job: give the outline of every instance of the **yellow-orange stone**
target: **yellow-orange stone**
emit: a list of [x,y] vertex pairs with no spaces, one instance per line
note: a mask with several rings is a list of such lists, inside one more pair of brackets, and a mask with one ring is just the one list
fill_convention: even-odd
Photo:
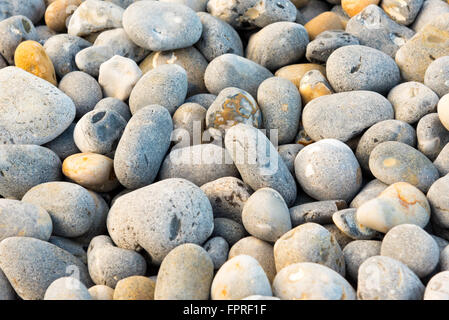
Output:
[[336,13],[328,11],[321,14],[317,16],[304,25],[304,26],[308,33],[311,41],[313,40],[321,33],[328,30],[344,30],[345,27],[340,18]]
[[341,0],[341,4],[344,11],[351,17],[352,17],[356,15],[362,11],[363,9],[372,4],[377,5],[378,5],[380,1],[378,0]]
[[276,71],[275,76],[287,79],[293,82],[297,87],[299,91],[300,83],[302,78],[308,71],[315,70],[319,71],[324,75],[326,74],[326,70],[324,66],[318,64],[308,63],[303,64],[297,64],[285,66],[280,69]]
[[66,25],[67,20],[82,2],[82,0],[56,0],[49,5],[46,10],[45,15],[45,22],[48,27],[53,30],[57,32],[64,32],[67,30]]
[[322,80],[318,81],[308,81],[308,75],[306,74],[301,81],[299,90],[301,95],[302,101],[304,105],[316,98],[321,97],[319,96],[329,95],[334,92],[323,75]]
[[120,280],[117,284],[114,293],[113,300],[154,300],[155,282],[149,278],[142,276],[133,276]]
[[15,52],[14,59],[16,67],[20,68],[41,78],[51,83],[56,86],[57,84],[55,72],[54,67],[52,62],[46,53],[42,45],[35,41],[30,40],[22,42],[17,48]]

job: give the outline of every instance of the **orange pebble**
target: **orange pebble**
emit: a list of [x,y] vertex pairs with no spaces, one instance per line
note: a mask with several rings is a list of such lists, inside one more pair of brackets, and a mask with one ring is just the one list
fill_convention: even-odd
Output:
[[82,0],[56,0],[49,5],[46,10],[45,15],[45,22],[48,27],[53,30],[57,32],[64,32],[67,30],[66,25],[66,21],[82,2]]
[[372,4],[377,5],[378,5],[380,1],[378,0],[341,0],[341,4],[344,11],[351,17],[352,17],[356,15],[362,11],[363,9]]
[[325,67],[321,65],[317,64],[309,63],[302,64],[298,64],[290,65],[283,67],[276,72],[275,75],[289,80],[293,82],[297,87],[299,91],[300,83],[302,78],[308,71],[315,70],[319,70],[322,74],[326,73]]
[[344,30],[345,26],[340,18],[336,13],[328,11],[321,14],[317,16],[304,25],[304,26],[308,33],[311,41],[313,40],[321,33],[328,30]]

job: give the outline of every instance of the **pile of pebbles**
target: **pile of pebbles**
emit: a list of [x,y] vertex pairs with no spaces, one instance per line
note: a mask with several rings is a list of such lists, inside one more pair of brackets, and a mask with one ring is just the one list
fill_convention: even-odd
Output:
[[0,300],[23,300],[290,299],[382,300],[387,299],[449,299],[449,0],[244,0],[236,1],[206,0],[8,0],[0,3]]

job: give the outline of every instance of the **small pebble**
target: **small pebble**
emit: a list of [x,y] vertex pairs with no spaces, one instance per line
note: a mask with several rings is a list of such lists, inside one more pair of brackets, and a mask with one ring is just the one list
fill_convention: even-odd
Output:
[[437,157],[443,148],[449,141],[449,133],[440,121],[437,113],[431,113],[421,118],[416,128],[417,137],[418,145],[418,150],[420,151],[431,160],[434,161]]
[[367,183],[359,192],[353,199],[350,204],[351,209],[352,208],[357,208],[361,206],[362,204],[379,196],[381,192],[385,190],[388,186],[388,185],[384,183],[377,179],[374,179]]
[[323,201],[310,202],[303,204],[290,208],[290,213],[292,224],[294,227],[308,222],[312,222],[320,224],[325,224],[332,223],[332,217],[334,213],[338,211],[346,208],[346,202],[342,200],[327,200]]
[[204,250],[208,253],[212,261],[214,266],[214,270],[217,270],[227,261],[229,252],[229,246],[226,240],[222,237],[214,237],[209,239],[203,246]]
[[60,135],[56,138],[49,142],[44,145],[43,146],[51,150],[59,156],[62,161],[66,158],[72,155],[80,152],[74,141],[73,134],[76,124],[77,123],[71,123],[69,127]]
[[227,218],[214,218],[214,229],[212,235],[213,237],[219,236],[223,238],[227,241],[230,246],[232,246],[241,239],[247,236],[248,234],[243,225],[243,224]]
[[339,30],[326,30],[317,35],[314,40],[310,42],[307,46],[306,53],[306,57],[310,62],[317,63],[325,63],[328,59],[331,54],[337,49],[344,46],[353,45],[360,45],[359,39],[355,36],[349,33]]
[[432,221],[443,228],[449,228],[449,218],[448,214],[449,206],[449,176],[443,176],[434,183],[432,185],[427,193],[427,198],[431,207],[432,211]]
[[299,90],[301,80],[304,75],[308,72],[312,70],[316,70],[320,71],[323,75],[327,73],[325,67],[319,64],[311,63],[302,63],[300,64],[295,64],[283,67],[276,71],[275,76],[287,79],[293,82]]
[[278,152],[280,156],[291,173],[294,175],[294,161],[296,157],[299,152],[304,146],[300,144],[283,144],[285,145],[280,145],[278,148]]
[[56,280],[50,284],[46,291],[44,296],[44,300],[93,300],[87,289],[85,285],[77,279],[72,277],[63,277]]
[[341,210],[334,213],[332,217],[333,221],[338,228],[344,233],[355,240],[370,240],[375,238],[380,235],[374,230],[370,228],[364,226],[360,224],[357,220],[356,211],[358,210],[355,208],[349,208],[347,209]]
[[104,285],[96,285],[89,288],[88,291],[91,296],[93,300],[113,300],[114,291],[115,290],[111,288]]
[[305,74],[301,79],[299,89],[304,105],[308,104],[312,100],[321,96],[334,94],[334,92],[332,88],[325,77],[324,77],[320,71],[316,70],[311,70]]
[[425,85],[431,89],[441,97],[449,93],[449,56],[444,56],[437,59],[430,64],[427,69],[424,76],[424,81]]
[[101,100],[95,105],[94,110],[101,110],[105,111],[109,110],[114,111],[121,115],[127,122],[130,120],[131,116],[130,110],[128,105],[119,99],[110,97],[108,97]]
[[375,256],[380,256],[381,248],[381,241],[369,240],[357,240],[347,244],[343,250],[345,260],[346,270],[349,277],[355,281],[357,280],[358,276],[358,271],[361,264],[369,258]]
[[382,9],[388,14],[391,19],[395,21],[399,24],[408,26],[413,22],[420,11],[422,7],[424,0],[403,0],[405,1],[397,0],[383,0],[381,4]]
[[119,281],[114,291],[113,300],[154,300],[155,285],[156,285],[155,281],[143,276],[133,276],[126,278]]
[[114,51],[112,47],[108,46],[91,46],[78,52],[75,57],[75,61],[77,68],[95,78],[98,78],[101,65],[110,59],[114,56]]
[[82,2],[82,0],[58,0],[51,3],[47,8],[45,12],[45,24],[52,30],[56,32],[65,32],[67,29],[67,24],[68,20],[74,12]]
[[349,17],[352,17],[358,14],[364,9],[370,5],[375,5],[379,4],[380,0],[341,0],[341,4],[343,9]]
[[424,295],[424,300],[449,300],[449,271],[446,271],[435,274],[437,275],[433,276],[427,284]]
[[311,41],[313,40],[322,33],[326,31],[342,30],[343,31],[345,27],[342,21],[336,13],[329,11],[327,11],[320,14],[309,21],[304,25],[305,29],[306,29],[308,34]]

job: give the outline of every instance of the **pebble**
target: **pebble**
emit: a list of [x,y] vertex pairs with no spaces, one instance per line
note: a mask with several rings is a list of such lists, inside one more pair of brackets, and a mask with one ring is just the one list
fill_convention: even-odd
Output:
[[2,2],[1,7],[0,20],[3,20],[9,17],[14,16],[22,15],[27,17],[34,23],[38,23],[43,16],[46,8],[44,0],[9,0],[6,2]]
[[371,5],[378,5],[380,1],[378,0],[342,0],[341,3],[343,9],[349,17],[353,17],[360,13],[361,12],[367,7]]
[[449,289],[448,285],[449,281],[449,271],[446,271],[435,274],[430,280],[427,284],[424,295],[424,300],[449,300]]
[[438,103],[438,95],[429,88],[423,84],[415,81],[411,81],[409,82],[404,82],[394,87],[388,94],[388,99],[391,103],[395,112],[395,119],[404,121],[410,124],[415,123],[425,115],[436,111],[436,107]]
[[298,154],[295,160],[295,172],[297,180],[305,192],[314,199],[323,200],[341,199],[347,201],[351,200],[361,187],[362,179],[362,173],[358,162],[350,148],[340,141],[333,139],[324,139],[303,148]]
[[309,21],[304,25],[305,29],[306,29],[309,36],[310,40],[313,40],[319,35],[323,32],[330,30],[344,30],[345,28],[344,24],[336,13],[329,11],[327,11],[320,14]]
[[134,87],[129,98],[129,104],[131,112],[134,115],[139,109],[152,104],[158,104],[165,107],[172,115],[180,105],[182,105],[186,97],[188,86],[188,80],[186,70],[176,64],[165,64],[167,65],[162,65],[150,71],[143,75]]
[[50,181],[57,181],[61,179],[61,161],[57,155],[49,149],[35,145],[13,145],[9,144],[3,145],[0,144],[0,195],[6,198],[17,199],[21,199],[25,193],[35,186]]
[[96,285],[94,286],[89,288],[88,291],[91,296],[93,300],[113,300],[114,291],[115,290],[111,288],[104,285]]
[[202,93],[203,94],[198,94],[188,97],[185,101],[185,103],[197,103],[204,107],[207,110],[217,97],[217,96],[212,94]]
[[287,79],[293,82],[298,89],[299,90],[301,80],[304,75],[308,72],[312,70],[318,70],[324,75],[326,71],[325,67],[319,64],[311,63],[301,63],[299,64],[295,64],[283,67],[276,71],[275,76]]
[[446,129],[448,129],[449,127],[449,94],[443,96],[438,103],[437,108],[438,115],[441,122]]
[[356,214],[357,210],[356,208],[350,208],[338,211],[333,214],[332,219],[336,226],[344,233],[351,238],[355,240],[370,240],[379,237],[379,233],[370,228],[364,226],[360,224],[357,220]]
[[217,270],[228,260],[229,246],[226,240],[222,237],[218,237],[214,237],[209,239],[203,246],[204,250],[208,253],[212,261],[214,266],[214,270]]
[[16,300],[16,294],[14,290],[2,270],[0,268],[0,300],[4,301],[9,300]]
[[448,247],[446,245],[446,248],[442,250],[440,256],[440,260],[441,270],[446,271],[448,271],[449,269],[449,249],[445,249]]
[[296,157],[299,152],[304,146],[300,144],[283,144],[285,145],[280,145],[278,148],[278,152],[280,156],[291,173],[294,175],[294,161]]
[[341,249],[344,249],[348,243],[355,241],[351,238],[346,235],[334,224],[327,224],[322,226],[332,234],[339,245]]
[[355,36],[351,34],[341,30],[326,30],[317,35],[313,41],[309,42],[306,49],[306,57],[310,62],[315,63],[326,63],[330,55],[337,49],[344,46],[353,45],[360,45],[359,39]]
[[0,267],[10,282],[18,296],[25,300],[42,300],[48,287],[55,280],[73,273],[78,275],[81,282],[87,286],[91,283],[88,274],[87,267],[78,259],[66,251],[50,243],[37,239],[26,237],[11,237],[0,242]]
[[121,115],[125,121],[129,121],[132,115],[131,114],[129,107],[126,103],[119,99],[110,97],[106,97],[101,100],[95,105],[94,110],[96,110],[101,111],[99,110],[107,111],[109,110],[114,111]]
[[159,105],[150,105],[136,112],[126,126],[122,136],[117,146],[114,159],[114,170],[117,177],[121,184],[130,189],[134,189],[146,186],[152,183],[156,177],[166,153],[170,145],[170,137],[173,126],[171,117],[167,109]]
[[209,297],[210,289],[214,274],[214,264],[208,253],[201,247],[195,244],[182,244],[171,251],[163,260],[158,272],[154,300],[207,300]]
[[424,81],[425,85],[431,89],[441,97],[449,93],[449,56],[444,56],[437,59],[430,64],[427,69],[424,76]]
[[394,227],[388,231],[382,241],[381,252],[381,256],[387,256],[403,263],[409,267],[418,277],[422,278],[430,274],[435,268],[439,261],[440,251],[436,242],[428,233],[418,226],[410,224],[403,224]]
[[420,10],[413,23],[411,27],[417,32],[421,31],[425,25],[432,21],[439,15],[449,13],[449,5],[445,1],[433,0],[424,0]]
[[369,91],[351,91],[322,96],[315,99],[308,103],[303,110],[302,121],[305,131],[312,140],[317,141],[324,139],[336,139],[345,142],[355,137],[378,122],[394,118],[394,112],[391,103],[381,95],[375,92]]
[[381,4],[382,9],[386,12],[391,19],[395,21],[399,24],[407,26],[413,22],[420,11],[422,7],[424,0],[406,0],[402,1],[398,0],[384,0]]
[[62,277],[52,282],[46,291],[43,300],[93,300],[88,290],[84,284],[77,279],[73,277]]
[[161,2],[166,2],[171,3],[182,4],[187,6],[197,12],[201,12],[206,11],[206,7],[208,0],[161,0]]
[[58,0],[51,3],[47,8],[45,12],[45,24],[52,30],[56,32],[63,32],[67,31],[67,23],[74,12],[82,2],[82,0]]
[[317,70],[311,70],[305,74],[301,79],[299,89],[301,96],[302,100],[305,105],[314,99],[326,95],[330,95],[334,93],[334,92],[327,80],[321,72]]
[[356,240],[346,245],[343,251],[344,256],[345,260],[346,270],[348,275],[352,280],[357,281],[358,277],[358,273],[360,265],[369,258],[375,256],[380,256],[382,242],[374,240]]
[[199,40],[202,32],[202,25],[199,18],[193,10],[186,6],[163,2],[149,1],[140,1],[130,5],[125,11],[123,15],[123,27],[131,40],[141,47],[153,51],[164,51],[183,48],[191,46]]
[[273,283],[273,291],[276,296],[283,300],[356,300],[356,292],[348,282],[340,274],[325,266],[315,263],[303,262],[293,264],[286,267],[279,271]]
[[204,107],[197,103],[185,103],[177,109],[172,118],[174,130],[172,134],[172,141],[176,142],[176,147],[186,147],[201,144],[202,142],[203,133],[206,127],[205,120],[207,111]]
[[218,270],[213,280],[211,288],[211,296],[212,300],[238,300],[253,295],[273,296],[270,283],[263,269],[257,260],[247,255],[239,255],[230,259]]
[[350,204],[351,209],[352,208],[358,208],[364,203],[377,197],[383,191],[389,186],[377,179],[373,179],[365,185],[353,199]]
[[305,5],[301,7],[299,11],[300,11],[304,18],[306,23],[314,18],[320,14],[329,10],[329,4],[325,2],[317,0],[309,0]]
[[230,246],[232,246],[241,239],[247,236],[248,234],[244,227],[242,223],[237,222],[228,218],[214,218],[214,228],[212,236],[219,236],[223,238],[227,241]]
[[[0,70],[0,107],[3,111],[0,115],[0,143],[27,144],[32,144],[41,145],[51,141],[57,137],[66,130],[75,118],[75,105],[68,96],[48,82],[29,73],[19,68],[10,66]],[[24,91],[28,94],[23,95]]]
[[49,28],[45,25],[41,25],[36,27],[36,30],[38,41],[41,45],[44,45],[47,40],[53,36],[57,34],[58,33],[54,31]]
[[66,251],[70,253],[81,261],[86,265],[87,265],[87,253],[84,248],[83,245],[67,238],[55,236],[51,236],[48,241],[49,243],[53,244]]
[[82,71],[90,75],[95,78],[99,78],[100,69],[101,65],[110,59],[114,56],[114,51],[112,47],[108,46],[91,46],[78,52],[75,57],[76,66]]
[[429,159],[422,153],[410,146],[401,142],[392,141],[388,141],[380,144],[373,149],[369,158],[369,166],[372,173],[379,180],[387,184],[392,184],[400,181],[409,183],[424,192],[427,192],[431,185],[440,177],[437,169]]
[[440,123],[439,117],[437,113],[431,113],[421,118],[418,124],[416,129],[418,145],[418,150],[420,151],[431,160],[434,161],[437,157],[443,148],[449,141],[449,133],[444,126]]
[[143,276],[133,276],[126,278],[119,281],[114,291],[113,300],[154,300],[155,286],[156,285],[155,281]]
[[49,142],[44,145],[43,146],[51,150],[59,156],[62,161],[66,158],[72,155],[80,152],[74,141],[73,134],[75,127],[76,123],[71,123],[69,127],[61,134],[56,138]]
[[[161,181],[126,194],[118,198],[110,209],[107,220],[108,233],[116,245],[121,248],[134,250],[142,248],[150,255],[153,264],[160,264],[166,255],[174,248],[183,243],[203,244],[209,237],[214,229],[212,208],[206,196],[199,187],[186,180],[174,178]],[[155,224],[159,227],[154,228]]]
[[449,228],[449,217],[447,213],[449,210],[449,176],[445,175],[439,179],[434,182],[427,193],[427,198],[429,202],[430,206],[432,210],[432,221],[443,228]]
[[368,90],[381,93],[386,93],[392,88],[399,83],[401,78],[398,66],[392,58],[383,52],[370,47],[359,45],[352,45],[339,48],[332,53],[329,57],[326,64],[326,72],[328,80],[336,92],[342,92],[358,90]]
[[424,293],[425,287],[416,275],[404,264],[392,258],[383,256],[373,256],[364,261],[359,267],[358,278],[357,298],[360,300],[421,300]]
[[283,235],[274,245],[274,254],[276,269],[278,273],[284,268],[290,265],[302,262],[306,262],[317,263],[328,267],[334,270],[343,276],[345,275],[345,265],[342,250],[334,237],[330,232],[320,225],[315,223],[305,223],[291,230]]
[[309,222],[317,223],[322,225],[332,223],[332,215],[338,211],[346,208],[346,202],[342,200],[327,200],[323,201],[318,201],[310,202],[298,205],[290,208],[290,215],[293,227]]

